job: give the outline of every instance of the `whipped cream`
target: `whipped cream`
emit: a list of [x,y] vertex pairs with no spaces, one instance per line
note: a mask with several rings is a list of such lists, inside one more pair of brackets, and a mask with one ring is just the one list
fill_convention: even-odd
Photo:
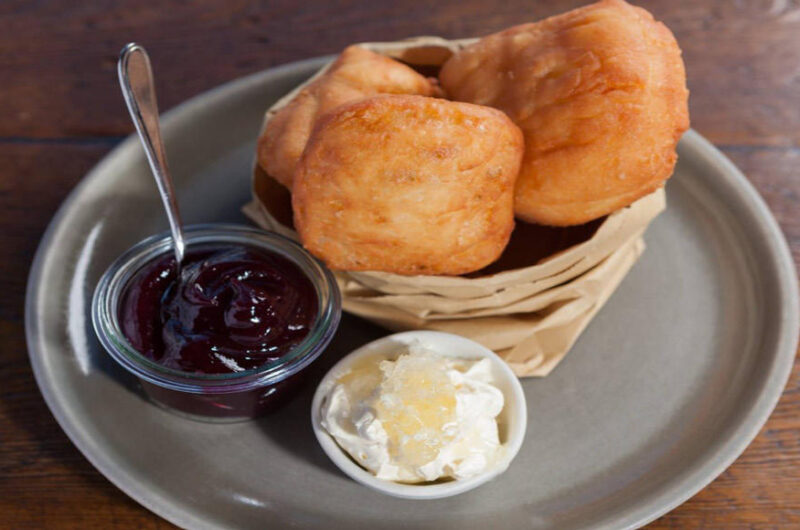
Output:
[[322,405],[322,426],[353,459],[381,479],[409,483],[432,481],[443,478],[463,479],[477,475],[491,468],[498,460],[504,449],[499,441],[497,419],[504,406],[504,395],[493,383],[490,359],[471,360],[442,356],[414,342],[395,361],[372,357],[358,361],[339,377]]

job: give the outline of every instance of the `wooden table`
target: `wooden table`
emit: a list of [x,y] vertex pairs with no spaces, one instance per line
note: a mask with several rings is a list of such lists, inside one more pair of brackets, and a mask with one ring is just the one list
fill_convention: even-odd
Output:
[[[258,3],[233,0],[174,2],[93,1],[89,2],[4,0],[0,9],[0,330],[0,526],[11,528],[172,528],[120,492],[86,461],[57,426],[37,389],[25,352],[23,305],[27,272],[41,234],[61,201],[86,172],[132,129],[116,84],[115,63],[117,54],[123,43],[133,40],[146,44],[153,58],[162,110],[221,83],[278,64],[337,51],[352,42],[399,39],[423,33],[454,37],[479,35],[578,6],[581,0],[538,2],[530,0],[421,2],[286,0]],[[641,2],[674,31],[684,51],[691,93],[692,125],[725,152],[744,171],[769,204],[787,236],[796,262],[800,260],[800,8],[793,0],[662,0]],[[780,404],[756,440],[730,469],[690,501],[652,524],[649,528],[800,528],[800,367],[798,363]]]

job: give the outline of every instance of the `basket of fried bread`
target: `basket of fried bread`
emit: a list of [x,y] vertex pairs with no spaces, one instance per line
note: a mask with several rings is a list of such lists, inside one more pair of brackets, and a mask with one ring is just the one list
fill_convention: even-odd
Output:
[[295,239],[334,271],[342,292],[344,309],[393,330],[430,329],[456,333],[473,339],[498,352],[520,376],[546,376],[559,362],[644,250],[643,235],[649,223],[665,208],[663,186],[675,167],[677,141],[688,126],[687,93],[681,53],[670,31],[644,10],[619,0],[606,0],[544,20],[516,26],[479,39],[450,40],[422,37],[391,43],[367,43],[350,46],[319,72],[268,109],[258,143],[251,202],[244,210],[257,224]]

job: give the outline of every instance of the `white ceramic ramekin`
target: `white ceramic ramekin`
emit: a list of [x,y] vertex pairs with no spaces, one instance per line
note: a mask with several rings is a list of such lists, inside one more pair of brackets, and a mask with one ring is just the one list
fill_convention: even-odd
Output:
[[[391,496],[412,499],[435,499],[456,495],[475,488],[493,479],[505,471],[520,449],[525,435],[527,419],[526,401],[520,382],[505,362],[492,351],[473,341],[453,334],[431,331],[409,331],[388,336],[372,342],[354,351],[343,358],[327,373],[318,386],[312,402],[311,416],[313,430],[321,446],[330,459],[346,474],[360,483]],[[472,359],[487,358],[491,360],[495,385],[504,393],[505,405],[498,419],[500,439],[505,448],[504,454],[496,466],[483,473],[467,479],[431,483],[407,484],[379,479],[352,460],[321,425],[321,408],[339,376],[345,372],[354,361],[367,356],[397,355],[406,349],[406,345],[417,341],[441,355]]]

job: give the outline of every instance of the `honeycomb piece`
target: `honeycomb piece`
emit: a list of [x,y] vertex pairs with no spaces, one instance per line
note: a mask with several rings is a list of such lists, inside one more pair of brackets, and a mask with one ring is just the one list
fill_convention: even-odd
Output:
[[434,460],[442,448],[454,439],[456,423],[456,391],[447,374],[448,368],[444,359],[424,354],[400,356],[395,362],[385,361],[380,364],[380,369],[383,373],[383,378],[373,406],[379,419],[388,436],[390,457],[398,464],[416,468]]

